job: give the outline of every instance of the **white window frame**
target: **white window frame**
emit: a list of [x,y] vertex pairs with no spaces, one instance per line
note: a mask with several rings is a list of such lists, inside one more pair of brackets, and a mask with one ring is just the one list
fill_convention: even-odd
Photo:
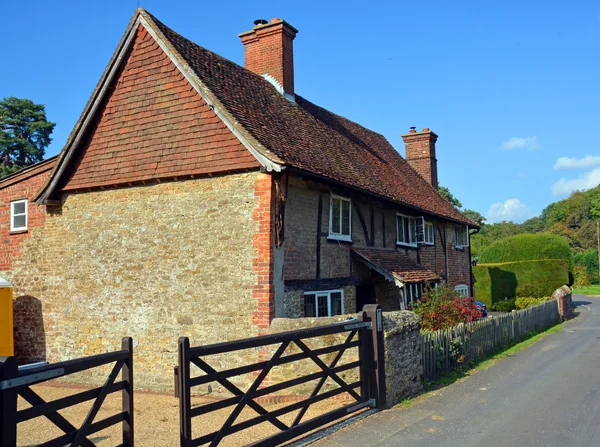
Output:
[[[315,295],[315,317],[325,317],[336,316],[331,314],[331,294],[336,293],[340,293],[341,299],[341,311],[340,315],[344,315],[344,291],[341,289],[335,289],[337,290],[314,291],[308,291],[304,292],[303,296],[306,297],[306,295]],[[327,315],[319,315],[318,297],[327,295],[327,305],[328,309],[327,311]]]
[[455,285],[454,290],[457,292],[462,296],[464,297],[468,297],[469,295],[469,288],[467,284],[460,284],[456,286]]
[[[329,219],[329,233],[328,238],[343,241],[352,242],[352,203],[351,199],[337,195],[331,194],[330,196]],[[334,233],[333,230],[333,200],[340,200],[340,233]],[[345,234],[341,233],[342,229],[342,208],[343,210],[342,204],[343,200],[349,204],[349,234]]]
[[[435,245],[435,230],[433,222],[424,221],[424,244],[427,245]],[[428,241],[427,238],[427,228],[429,227],[431,228],[431,232],[432,240]]]
[[[19,231],[24,231],[28,229],[28,199],[22,199],[20,200],[12,201],[10,208],[10,232]],[[18,216],[22,216],[25,215],[25,225],[20,227],[14,227],[14,218]],[[25,212],[23,213],[15,214],[14,209],[16,204],[19,204],[24,202],[25,206]]]
[[[400,246],[415,247],[418,245],[416,240],[412,239],[417,237],[415,233],[415,235],[411,234],[411,221],[416,220],[422,218],[416,218],[412,216],[408,216],[401,213],[396,213],[396,226],[397,230],[396,237],[396,244]],[[403,222],[402,225],[402,233],[404,237],[409,242],[400,241],[399,236],[400,235],[399,217],[402,217]],[[408,220],[408,234],[404,233],[406,226],[403,220]]]
[[[467,225],[458,225],[458,223],[455,227],[455,236],[456,240],[455,247],[458,248],[464,248],[469,246],[469,230]],[[466,243],[464,244],[459,244],[458,238],[459,228],[464,228],[464,230],[466,237]]]

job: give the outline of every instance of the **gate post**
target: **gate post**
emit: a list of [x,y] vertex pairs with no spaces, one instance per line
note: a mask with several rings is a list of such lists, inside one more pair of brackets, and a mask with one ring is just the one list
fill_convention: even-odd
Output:
[[374,379],[372,382],[373,397],[375,397],[378,410],[384,409],[386,405],[386,390],[385,363],[383,323],[383,316],[381,306],[376,304],[368,304],[363,307],[363,313],[372,323],[373,356],[374,366]]
[[131,337],[124,337],[122,340],[122,350],[128,351],[128,357],[122,368],[122,380],[126,382],[126,386],[122,391],[122,411],[127,412],[128,416],[123,422],[122,429],[123,445],[129,447],[134,447],[134,395],[133,372],[133,341]]
[[17,425],[16,417],[17,407],[17,388],[5,388],[10,380],[18,377],[18,366],[14,357],[0,357],[0,445],[3,447],[16,447]]
[[178,387],[180,414],[180,447],[188,447],[188,442],[192,439],[191,420],[190,409],[191,411],[191,392],[189,384],[190,376],[190,343],[188,337],[180,337],[178,343]]

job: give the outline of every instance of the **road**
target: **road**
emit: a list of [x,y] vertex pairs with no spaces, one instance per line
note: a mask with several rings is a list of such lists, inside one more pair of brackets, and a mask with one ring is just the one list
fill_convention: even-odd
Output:
[[408,446],[478,447],[513,446],[517,447],[538,446],[560,447],[567,446],[600,446],[600,398],[598,391],[600,384],[600,299],[574,295],[578,316],[564,324],[563,331],[548,336],[527,349],[501,361],[487,370],[479,372],[462,381],[438,391],[431,397],[414,402],[409,408],[398,408],[374,414],[314,444],[316,446]]

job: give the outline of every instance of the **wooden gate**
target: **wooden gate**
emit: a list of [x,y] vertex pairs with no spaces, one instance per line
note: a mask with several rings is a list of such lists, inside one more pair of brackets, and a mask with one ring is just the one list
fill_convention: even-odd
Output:
[[[19,370],[14,357],[0,357],[0,445],[4,447],[17,447],[17,424],[43,415],[65,434],[39,445],[45,447],[61,447],[65,445],[91,447],[96,445],[87,438],[92,434],[122,422],[122,446],[133,447],[133,347],[131,338],[127,337],[122,340],[122,350],[78,359]],[[85,391],[49,402],[45,401],[30,387],[36,384],[111,363],[115,363],[112,370],[103,386]],[[122,390],[122,411],[117,414],[95,422],[94,420],[107,395]],[[80,427],[76,428],[57,411],[93,400],[92,406]],[[17,399],[19,395],[32,406],[17,411]],[[116,381],[119,372],[122,372],[122,380]]]
[[[190,347],[189,339],[183,336],[179,341],[179,364],[176,370],[176,384],[180,405],[181,447],[187,447],[204,445],[216,446],[227,436],[265,422],[272,424],[279,432],[252,445],[275,446],[364,408],[383,408],[385,404],[385,378],[383,366],[383,334],[381,309],[376,305],[367,305],[357,319],[324,326],[204,346]],[[207,356],[229,353],[252,348],[257,349],[268,347],[275,351],[268,360],[218,371],[205,360]],[[258,402],[256,398],[316,380],[314,390],[302,400],[274,410],[268,410]],[[264,386],[263,382],[274,367],[298,361],[309,358],[320,371],[303,375],[278,383]],[[234,407],[219,430],[194,438],[192,434],[192,419],[232,406]],[[234,396],[196,407],[191,405],[191,391],[194,386],[216,382]],[[305,421],[304,416],[311,405],[344,393],[354,401],[342,407]],[[307,339],[334,334],[347,334],[343,343],[312,350],[306,343]],[[242,391],[230,378],[249,373],[256,374],[255,379],[246,391]],[[358,360],[338,366],[342,355],[350,348],[358,348]],[[237,418],[246,406],[254,410],[259,416],[236,423]],[[340,373],[358,368],[359,380],[349,383],[341,377]],[[284,423],[279,417],[300,410],[291,423]],[[337,388],[320,392],[328,378],[337,384]],[[206,374],[191,378],[191,365],[195,365]],[[318,356],[335,353],[328,365]],[[284,355],[286,348],[296,346],[300,352]]]

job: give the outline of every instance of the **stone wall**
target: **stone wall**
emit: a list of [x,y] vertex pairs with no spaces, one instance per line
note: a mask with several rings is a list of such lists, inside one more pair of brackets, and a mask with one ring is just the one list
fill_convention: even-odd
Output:
[[572,292],[570,288],[565,285],[556,290],[552,295],[552,298],[557,300],[559,313],[562,321],[569,318],[573,315],[574,310],[574,306],[572,300]]
[[[34,228],[23,244],[23,255],[14,259],[13,274],[16,300],[25,299],[40,303],[43,311],[42,334],[20,333],[21,328],[16,327],[17,352],[36,339],[45,339],[44,359],[53,362],[119,349],[122,336],[132,336],[135,344],[136,387],[172,390],[173,367],[177,362],[177,341],[179,336],[189,336],[192,346],[236,339],[258,335],[258,326],[251,321],[258,305],[254,294],[258,276],[253,264],[258,254],[253,241],[259,226],[253,215],[260,202],[254,190],[258,179],[265,175],[255,172],[227,176],[84,193],[63,195],[61,208],[48,210],[45,227]],[[228,367],[235,366],[237,361],[229,356]]]
[[422,390],[422,384],[421,377],[423,372],[422,363],[422,337],[420,333],[421,324],[420,319],[415,313],[407,311],[399,311],[395,312],[384,312],[383,317],[385,360],[386,392],[386,403],[389,408],[404,399],[416,395]]

